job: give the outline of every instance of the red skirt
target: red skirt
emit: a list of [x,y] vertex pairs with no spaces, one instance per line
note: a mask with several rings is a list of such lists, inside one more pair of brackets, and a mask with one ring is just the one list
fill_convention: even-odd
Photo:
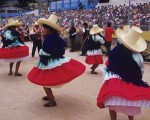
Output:
[[84,73],[85,70],[85,66],[81,63],[75,60],[71,59],[69,62],[65,63],[60,66],[58,66],[55,68],[43,70],[38,68],[39,67],[35,67],[29,72],[28,77],[28,78],[32,83],[43,86],[56,86],[67,83],[67,82],[71,82],[70,81]]
[[103,60],[102,55],[95,55],[93,56],[86,56],[85,62],[88,64],[103,64]]
[[25,57],[29,55],[29,47],[27,46],[16,46],[18,47],[8,48],[0,48],[0,59],[9,59],[20,58]]
[[101,89],[97,98],[97,105],[99,108],[103,108],[105,107],[103,103],[106,99],[110,97],[115,96],[123,98],[127,100],[133,101],[140,100],[150,100],[150,87],[148,88],[143,87],[139,87],[135,85],[134,85],[131,83],[127,83],[124,81],[117,78],[112,78],[110,79],[105,81],[101,88]]

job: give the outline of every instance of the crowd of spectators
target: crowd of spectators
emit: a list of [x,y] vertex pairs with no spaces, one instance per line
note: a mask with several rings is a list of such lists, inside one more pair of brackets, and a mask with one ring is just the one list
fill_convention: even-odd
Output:
[[[138,26],[143,30],[150,30],[150,3],[135,3],[137,4],[132,4],[129,6],[125,5],[115,5],[103,6],[93,9],[86,9],[76,10],[60,11],[54,12],[60,19],[59,18],[59,23],[64,29],[70,26],[73,22],[76,28],[80,28],[84,22],[88,23],[90,28],[93,24],[97,24],[102,28],[104,28],[108,22],[111,22],[112,23],[112,27],[115,29],[119,27],[119,25],[124,24],[124,25],[128,24],[132,26]],[[40,16],[35,16],[34,14],[28,15],[23,15],[15,17],[15,19],[16,19],[23,22],[23,24],[30,26],[39,18],[44,17],[48,18],[51,13],[47,12],[49,13],[41,13]],[[7,17],[6,19],[2,18],[0,18],[0,22],[1,24],[5,24],[7,21]]]
[[67,27],[67,25],[73,22],[77,28],[79,27],[85,22],[89,24],[89,26],[92,26],[93,24],[97,24],[101,27],[104,28],[107,23],[110,22],[111,22],[114,29],[119,28],[117,27],[121,24],[128,24],[132,26],[140,26],[142,30],[150,30],[150,3],[146,3],[142,4],[140,3],[138,4],[131,4],[131,6],[130,7],[124,4],[125,5],[113,6],[114,5],[106,6],[102,6],[98,8],[87,10],[78,10],[60,11],[55,13],[59,16],[60,16],[60,23],[63,27]]
[[[94,24],[98,24],[101,28],[105,29],[108,22],[112,23],[112,27],[115,31],[120,26],[129,24],[131,26],[136,26],[140,27],[143,31],[150,31],[150,2],[148,3],[140,3],[132,4],[129,6],[125,5],[114,5],[102,6],[97,8],[91,9],[86,9],[74,10],[62,11],[52,12],[55,14],[58,16],[59,16],[59,22],[58,20],[60,26],[65,29],[70,28],[71,24],[74,24],[75,28],[77,28],[77,33],[76,40],[80,41],[79,44],[82,40],[81,39],[82,34],[80,34],[82,31],[83,27],[83,23],[87,23],[89,28],[91,28]],[[28,14],[15,17],[14,19],[18,20],[23,23],[23,32],[25,31],[26,35],[27,33],[28,35],[25,36],[29,36],[29,30],[30,32],[29,27],[31,28],[35,22],[36,21],[40,18],[45,17],[43,18],[48,18],[51,13],[49,12],[45,13],[41,13],[39,16],[35,16],[34,14]],[[3,30],[2,31],[2,26],[6,23],[8,18],[0,18],[0,34],[2,34]],[[80,47],[77,49],[81,49]],[[67,37],[66,37],[67,39],[69,38]]]

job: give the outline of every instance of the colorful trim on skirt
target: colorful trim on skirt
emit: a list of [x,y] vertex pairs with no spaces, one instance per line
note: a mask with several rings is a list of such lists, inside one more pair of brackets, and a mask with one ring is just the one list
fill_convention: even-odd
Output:
[[37,67],[35,67],[29,72],[28,77],[29,81],[30,81],[35,84],[43,86],[56,86],[61,85],[67,83],[84,73],[85,69],[85,66],[81,63],[75,60],[71,59],[70,61],[65,63],[60,66],[58,66],[54,68],[50,69],[46,69],[44,70]]

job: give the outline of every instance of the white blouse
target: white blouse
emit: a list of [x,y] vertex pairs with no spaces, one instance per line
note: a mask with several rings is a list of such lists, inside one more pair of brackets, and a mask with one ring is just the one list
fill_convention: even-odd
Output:
[[139,53],[133,53],[132,55],[133,59],[134,59],[141,69],[142,75],[144,72],[144,61],[142,55]]

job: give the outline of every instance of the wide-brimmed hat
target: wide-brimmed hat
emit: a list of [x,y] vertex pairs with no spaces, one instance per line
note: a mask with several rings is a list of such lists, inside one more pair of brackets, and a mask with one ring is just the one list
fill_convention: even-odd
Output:
[[140,52],[144,51],[147,47],[147,43],[146,42],[141,36],[142,32],[143,32],[140,28],[133,26],[128,32],[120,31],[121,30],[116,31],[118,38],[124,46],[132,51],[136,52]]
[[123,27],[124,31],[128,31],[132,28],[128,25],[124,25]]
[[38,26],[39,25],[37,21],[32,25],[34,26]]
[[8,18],[8,23],[3,27],[6,29],[11,26],[18,26],[22,24],[18,21],[16,21],[12,18],[10,18],[9,20]]
[[131,29],[129,25],[125,25],[124,24],[123,29],[119,28],[117,28],[116,33],[117,38],[118,36],[117,32],[118,33],[122,33],[120,32],[126,33]]
[[15,21],[17,25],[17,26],[21,26],[22,24],[23,23],[19,22],[19,20],[15,20]]
[[94,24],[92,28],[90,30],[90,34],[93,35],[99,33],[103,31],[103,29],[99,28],[100,27],[96,24]]
[[52,13],[48,19],[44,18],[40,18],[38,21],[38,24],[41,25],[45,24],[51,27],[57,31],[60,32],[63,30],[57,23],[58,21],[58,17],[55,15],[53,14]]

